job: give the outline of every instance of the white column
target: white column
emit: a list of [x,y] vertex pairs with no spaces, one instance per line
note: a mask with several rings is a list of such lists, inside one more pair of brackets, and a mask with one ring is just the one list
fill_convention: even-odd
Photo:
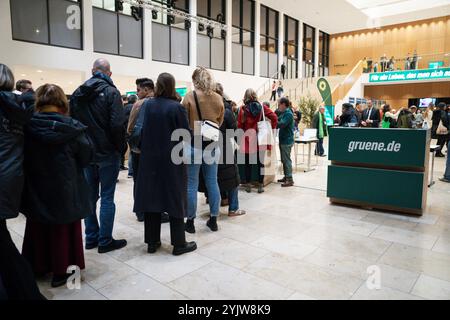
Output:
[[[197,66],[197,23],[194,21],[192,21],[189,37],[190,38],[189,51],[189,56],[190,60],[189,63],[192,68],[196,68]],[[189,0],[190,15],[195,16],[197,16],[197,0]]]
[[152,13],[150,9],[144,9],[144,17],[143,24],[144,22],[143,31],[143,42],[144,60],[150,63],[152,60],[152,43],[153,45],[152,38]]
[[317,77],[319,76],[319,34],[320,30],[317,28],[316,27],[315,38],[315,57],[314,72],[314,76]]
[[226,53],[226,72],[232,72],[232,11],[232,0],[226,0],[226,18],[227,32],[227,36],[225,41]]
[[[83,13],[83,51],[88,55],[92,54],[94,51],[93,17],[93,13],[92,0],[84,0],[82,5],[83,10],[82,15]],[[92,65],[93,61],[87,66],[86,65],[85,78],[87,81],[92,75]]]
[[300,20],[299,22],[299,26],[298,41],[299,46],[298,47],[298,78],[303,78],[303,72],[304,74],[303,65],[303,48],[304,50],[303,43],[303,24]]
[[261,29],[261,22],[260,24],[261,16],[261,5],[259,0],[256,0],[255,3],[255,54],[254,58],[255,68],[255,76],[259,77],[260,75],[260,68],[261,62],[260,64],[261,56],[261,43],[260,39]]
[[[285,27],[285,17],[284,12],[279,12],[279,25],[278,30],[279,28],[278,39],[278,71],[281,72],[281,66],[284,62],[284,46],[285,30],[284,25]],[[279,74],[279,78],[281,78],[280,76]]]

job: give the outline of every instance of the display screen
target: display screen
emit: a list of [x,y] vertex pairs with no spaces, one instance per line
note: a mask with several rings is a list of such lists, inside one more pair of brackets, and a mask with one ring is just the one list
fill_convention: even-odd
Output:
[[431,103],[436,104],[436,99],[434,98],[422,98],[424,99],[420,99],[419,103],[419,107],[422,108],[427,108],[430,104]]

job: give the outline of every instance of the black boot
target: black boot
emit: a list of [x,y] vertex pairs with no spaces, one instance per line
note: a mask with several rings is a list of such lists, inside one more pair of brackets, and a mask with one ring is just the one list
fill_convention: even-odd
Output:
[[195,242],[186,242],[185,245],[181,246],[178,246],[174,247],[173,251],[173,255],[177,256],[191,252],[196,250],[197,248],[197,246]]
[[169,223],[170,221],[169,215],[166,213],[162,213],[161,216],[161,222],[162,224]]
[[127,241],[125,240],[117,240],[113,239],[110,244],[109,244],[106,246],[99,246],[98,249],[98,253],[101,254],[102,254],[117,250],[124,248],[127,244]]
[[161,242],[158,242],[154,244],[148,244],[148,252],[149,254],[153,254],[157,252],[157,251],[161,246],[162,245]]
[[185,226],[185,230],[187,233],[194,234],[196,233],[194,222],[194,220],[192,219],[187,219]]
[[64,275],[54,275],[52,279],[51,284],[52,288],[56,288],[61,287],[67,284],[67,281],[71,274],[68,274]]
[[210,231],[216,232],[218,231],[217,218],[218,217],[213,217],[211,216],[207,223],[207,226],[212,230]]

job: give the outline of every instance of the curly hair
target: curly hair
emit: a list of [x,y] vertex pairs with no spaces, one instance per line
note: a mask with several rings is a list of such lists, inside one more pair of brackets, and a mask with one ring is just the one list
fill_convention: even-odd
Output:
[[205,68],[203,67],[198,67],[194,72],[192,76],[193,84],[195,89],[201,91],[207,95],[210,95],[216,91],[216,84],[211,73]]

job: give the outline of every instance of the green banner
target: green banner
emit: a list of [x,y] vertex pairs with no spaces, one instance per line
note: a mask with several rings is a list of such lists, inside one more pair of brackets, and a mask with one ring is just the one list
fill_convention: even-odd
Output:
[[317,86],[320,93],[324,102],[325,106],[333,106],[332,99],[331,88],[327,80],[323,78],[320,78],[317,83]]
[[414,167],[421,168],[425,167],[426,153],[426,145],[431,133],[427,130],[399,129],[350,128],[331,128],[330,133],[329,160],[338,162],[363,164],[394,167]]
[[443,68],[439,69],[412,70],[406,71],[396,71],[380,73],[376,73],[370,74],[369,79],[369,83],[391,82],[398,81],[406,81],[429,80],[437,80],[450,79],[450,68]]
[[325,118],[328,126],[333,126],[334,124],[335,107],[333,106],[325,106]]

